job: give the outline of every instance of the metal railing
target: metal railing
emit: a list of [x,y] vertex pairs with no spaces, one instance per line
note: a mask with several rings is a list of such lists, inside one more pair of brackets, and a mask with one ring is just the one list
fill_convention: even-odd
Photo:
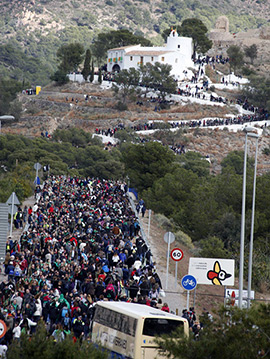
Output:
[[134,201],[130,195],[128,191],[127,193],[132,209],[136,215],[137,216],[140,227],[140,229],[141,235],[147,246],[150,251],[151,248],[148,239],[143,228],[142,222],[141,221],[139,217],[139,213],[137,212],[136,207]]

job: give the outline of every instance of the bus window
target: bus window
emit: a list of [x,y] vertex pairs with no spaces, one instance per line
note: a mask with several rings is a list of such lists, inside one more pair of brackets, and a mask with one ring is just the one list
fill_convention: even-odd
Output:
[[95,313],[94,320],[94,321],[100,324],[111,328],[128,335],[135,336],[137,324],[137,319],[128,316],[118,312],[105,308],[98,306],[97,305]]
[[182,331],[184,335],[184,322],[170,319],[160,318],[146,318],[144,322],[143,333],[143,335],[152,336],[160,335],[165,334],[170,334],[178,328],[178,327],[182,327]]

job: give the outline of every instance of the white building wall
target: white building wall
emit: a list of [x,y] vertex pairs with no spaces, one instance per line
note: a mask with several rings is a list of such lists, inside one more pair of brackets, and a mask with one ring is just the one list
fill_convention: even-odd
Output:
[[[112,69],[115,64],[118,64],[121,70],[125,69],[129,69],[130,67],[134,67],[134,65],[130,64],[129,58],[127,57],[126,52],[127,50],[130,51],[136,50],[140,48],[140,45],[133,45],[135,46],[131,46],[125,49],[111,50],[108,51],[107,66],[107,71],[112,72]],[[117,59],[117,61],[114,61],[114,59]],[[120,57],[120,61],[119,59]],[[111,58],[111,62],[110,60]]]
[[[170,35],[168,36],[166,45],[163,47],[142,47],[139,45],[130,46],[123,49],[108,50],[107,69],[111,73],[115,64],[119,64],[120,70],[133,68],[137,69],[141,61],[141,55],[143,58],[143,64],[159,62],[165,64],[170,64],[172,68],[171,74],[175,76],[178,79],[184,78],[183,71],[190,67],[194,67],[192,59],[193,49],[192,38],[182,37],[178,36],[177,32],[172,31]],[[143,55],[143,51],[158,51],[162,52],[166,51],[170,51],[170,53],[153,56],[147,55],[143,56]],[[132,51],[137,51],[141,53],[140,55],[132,55],[128,53]],[[161,61],[163,57],[165,61]],[[117,59],[117,61],[113,61],[113,59]]]
[[133,68],[137,69],[138,67],[138,62],[140,61],[140,57],[138,56],[130,55],[127,53],[126,52],[125,59],[125,68],[128,69]]

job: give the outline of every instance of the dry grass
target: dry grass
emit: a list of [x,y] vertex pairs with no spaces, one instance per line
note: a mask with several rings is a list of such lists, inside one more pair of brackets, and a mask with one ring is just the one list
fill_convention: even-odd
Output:
[[220,76],[210,65],[207,65],[205,68],[205,72],[206,76],[208,76],[212,83],[219,83],[221,78],[221,74]]
[[195,113],[197,111],[197,107],[195,103],[194,105],[189,106],[185,105],[180,105],[176,107],[173,107],[170,111],[170,113]]

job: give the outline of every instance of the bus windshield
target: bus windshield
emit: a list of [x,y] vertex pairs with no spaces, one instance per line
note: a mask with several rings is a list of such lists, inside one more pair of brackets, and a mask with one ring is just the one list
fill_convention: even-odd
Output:
[[143,335],[152,336],[160,335],[165,334],[170,334],[174,331],[179,327],[182,327],[182,331],[184,334],[184,322],[171,319],[159,318],[147,318],[144,320]]

